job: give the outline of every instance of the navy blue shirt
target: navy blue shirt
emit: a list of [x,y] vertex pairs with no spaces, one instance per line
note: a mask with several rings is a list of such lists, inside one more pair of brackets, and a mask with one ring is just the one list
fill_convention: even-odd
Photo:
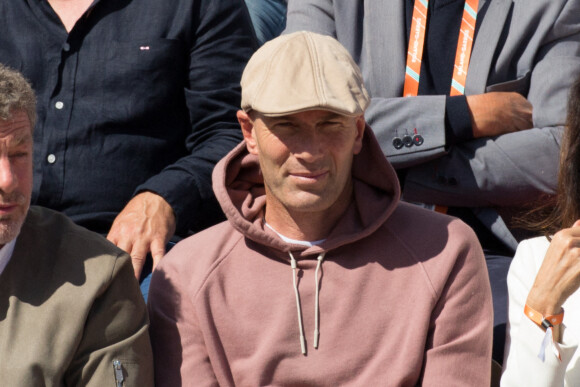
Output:
[[164,197],[177,215],[178,234],[207,227],[223,217],[211,189],[211,174],[214,164],[242,139],[235,113],[240,105],[239,82],[243,68],[256,46],[244,2],[232,0],[96,0],[69,33],[46,0],[0,0],[0,62],[21,71],[31,82],[38,96],[38,119],[34,136],[34,180],[32,203],[65,212],[76,222],[98,232],[107,233],[115,217],[135,194],[150,190]]

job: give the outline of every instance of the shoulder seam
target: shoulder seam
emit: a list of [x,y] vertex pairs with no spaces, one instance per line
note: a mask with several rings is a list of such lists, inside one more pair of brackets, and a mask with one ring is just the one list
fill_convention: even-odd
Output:
[[392,230],[390,224],[385,224],[389,231],[392,235],[405,249],[408,253],[414,260],[416,264],[418,264],[425,277],[425,280],[431,290],[434,300],[437,301],[440,296],[436,290],[432,282],[430,277],[421,261],[417,258],[415,254],[407,243],[399,237],[397,233]]
[[207,272],[203,279],[191,298],[192,300],[192,304],[195,305],[195,300],[200,292],[205,286],[209,279],[218,267],[228,258],[235,247],[245,238],[243,234],[239,233],[237,230],[232,228],[232,231],[239,234],[238,240],[234,243],[233,243],[231,248],[227,251],[220,257],[215,260],[215,261],[207,271]]

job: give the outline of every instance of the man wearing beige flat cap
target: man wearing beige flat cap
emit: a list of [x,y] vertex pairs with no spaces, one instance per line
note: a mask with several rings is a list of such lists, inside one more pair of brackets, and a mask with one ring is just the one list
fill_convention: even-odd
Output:
[[213,173],[214,190],[228,220],[178,243],[161,263],[152,280],[149,304],[157,386],[206,386],[315,385],[341,386],[490,385],[492,306],[483,253],[472,230],[459,220],[401,202],[396,175],[362,116],[370,101],[359,69],[345,49],[335,39],[308,32],[298,32],[269,41],[252,56],[242,76],[242,110],[237,113],[245,141],[220,161]]

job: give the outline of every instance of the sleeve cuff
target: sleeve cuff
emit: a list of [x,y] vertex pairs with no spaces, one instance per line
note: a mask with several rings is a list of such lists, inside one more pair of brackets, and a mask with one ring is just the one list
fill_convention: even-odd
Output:
[[134,195],[146,191],[150,191],[163,197],[171,205],[176,217],[176,234],[182,237],[189,235],[193,232],[196,232],[208,226],[204,224],[203,220],[216,219],[216,214],[209,215],[204,212],[221,211],[214,197],[212,192],[200,192],[200,188],[193,178],[179,171],[167,170],[160,174],[152,177],[148,181],[136,188]]
[[452,145],[473,139],[473,132],[471,124],[471,119],[467,103],[466,96],[463,95],[459,96],[446,96],[445,128],[446,136],[446,142],[448,145]]

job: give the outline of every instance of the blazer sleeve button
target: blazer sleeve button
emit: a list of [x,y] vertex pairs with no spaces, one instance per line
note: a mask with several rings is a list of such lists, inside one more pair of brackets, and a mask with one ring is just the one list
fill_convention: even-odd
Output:
[[396,137],[395,137],[392,142],[395,149],[400,149],[404,146],[403,142],[404,141],[400,139],[402,138]]
[[416,146],[420,146],[424,143],[424,139],[421,135],[417,134],[413,136],[413,142]]

